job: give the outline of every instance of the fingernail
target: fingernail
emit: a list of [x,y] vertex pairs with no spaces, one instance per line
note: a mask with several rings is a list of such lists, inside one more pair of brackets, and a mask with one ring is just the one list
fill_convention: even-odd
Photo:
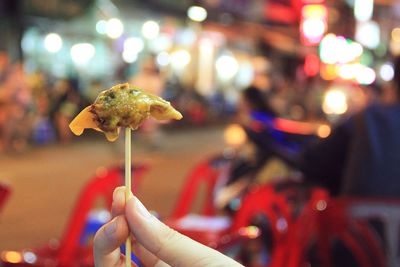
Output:
[[124,199],[124,191],[122,189],[118,188],[114,191],[113,196],[113,201],[116,202],[122,200],[120,199]]
[[139,199],[136,198],[135,201],[136,199],[136,206],[138,211],[141,215],[147,219],[152,217],[152,215],[139,200]]
[[115,218],[107,224],[104,231],[105,231],[106,234],[111,237],[116,232],[117,226],[118,225],[117,218]]

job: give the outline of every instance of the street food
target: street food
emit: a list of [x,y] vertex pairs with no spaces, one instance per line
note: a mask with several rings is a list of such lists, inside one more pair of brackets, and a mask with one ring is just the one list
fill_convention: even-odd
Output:
[[69,125],[72,132],[76,135],[81,135],[85,129],[90,128],[104,133],[109,141],[114,141],[118,138],[121,127],[129,128],[135,130],[142,124],[144,120],[150,116],[158,120],[167,120],[171,119],[180,120],[182,117],[181,113],[172,107],[170,103],[157,96],[150,94],[127,83],[116,85],[109,89],[101,92],[93,104],[87,107],[80,112]]

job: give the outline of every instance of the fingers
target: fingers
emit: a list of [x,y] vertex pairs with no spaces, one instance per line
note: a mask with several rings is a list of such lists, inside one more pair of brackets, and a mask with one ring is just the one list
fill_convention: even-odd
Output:
[[167,226],[151,215],[143,205],[137,198],[132,196],[126,203],[125,215],[130,229],[138,242],[147,250],[166,263],[173,266],[242,266],[230,258],[187,237],[175,231]]
[[96,234],[94,240],[94,256],[95,266],[98,267],[123,266],[123,260],[122,260],[119,247],[123,244],[129,235],[129,231],[127,223],[123,216],[118,216],[103,226]]
[[144,266],[155,266],[159,267],[164,266],[169,266],[164,263],[164,265],[162,264],[163,262],[153,254],[150,252],[139,243],[137,242],[132,242],[132,251],[134,254],[140,261],[143,265]]
[[125,188],[124,186],[120,186],[115,189],[113,193],[113,201],[111,209],[112,218],[113,217],[124,214],[125,208]]

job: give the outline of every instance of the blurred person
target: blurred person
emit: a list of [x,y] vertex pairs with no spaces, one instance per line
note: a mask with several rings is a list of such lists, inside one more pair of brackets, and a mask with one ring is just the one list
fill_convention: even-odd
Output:
[[270,61],[266,58],[262,56],[256,56],[253,60],[252,64],[254,69],[254,75],[252,83],[252,85],[260,90],[264,93],[266,94],[271,90],[272,86],[272,85],[269,73],[271,69],[271,65]]
[[9,63],[8,54],[5,52],[0,52],[0,151],[4,150],[5,144],[5,140],[4,133],[6,125],[7,117],[7,106],[8,100],[6,96],[5,82],[9,68]]
[[280,154],[286,153],[285,149],[291,149],[292,144],[281,132],[275,129],[274,125],[274,121],[277,117],[276,113],[270,105],[263,91],[254,86],[250,86],[241,92],[238,104],[238,121],[244,130],[248,141],[237,154],[232,162],[228,176],[225,181],[219,182],[215,202],[217,208],[222,209],[230,213],[235,212],[235,205],[241,198],[248,188],[255,184],[268,182],[273,177],[264,177],[268,175],[275,173],[287,173],[288,171],[285,163],[279,159]]
[[100,92],[104,90],[104,86],[101,80],[95,79],[91,81],[86,91],[85,92],[85,97],[88,101],[89,103],[93,103],[96,99]]
[[254,86],[250,86],[241,92],[238,104],[238,120],[244,129],[252,146],[253,153],[243,164],[239,164],[233,173],[232,182],[244,174],[254,174],[272,155],[266,150],[261,148],[259,141],[266,136],[260,135],[260,132],[265,130],[268,134],[271,133],[273,120],[276,116],[275,112],[269,104],[262,91]]
[[51,121],[49,113],[50,107],[50,102],[48,94],[46,92],[42,92],[40,95],[36,95],[34,102],[35,102],[35,116],[33,122],[33,137],[32,135],[33,141],[37,144],[44,144],[53,143],[56,139],[55,130]]
[[258,120],[262,117],[267,120],[272,120],[272,118],[276,117],[276,113],[271,106],[267,98],[262,91],[262,90],[257,87],[252,85],[247,88],[243,90],[240,96],[238,104],[238,118],[239,122],[245,126],[251,124],[254,120]]
[[[159,69],[156,64],[154,56],[151,56],[145,59],[144,59],[137,74],[133,76],[130,82],[132,84],[136,87],[140,88],[152,94],[159,96],[163,96],[164,91],[165,87],[165,83],[164,79],[161,74]],[[156,122],[152,117],[144,122],[140,128],[140,130],[144,135],[145,141],[152,147],[159,147],[160,143],[161,134],[159,128],[159,122]]]
[[[114,218],[97,231],[94,240],[94,259],[96,267],[108,266],[121,267],[125,266],[125,259],[120,250],[120,246],[125,243],[128,236],[132,236],[132,250],[144,266],[196,266],[200,267],[204,266],[242,266],[242,265],[219,252],[197,242],[181,234],[165,225],[149,212],[137,198],[131,194],[125,203],[125,187],[119,187],[114,191],[112,208],[111,212]],[[133,262],[131,266],[136,266]]]
[[69,124],[73,118],[78,112],[81,106],[81,98],[78,92],[77,86],[72,79],[65,79],[57,82],[55,86],[55,95],[52,96],[54,102],[51,110],[50,115],[55,125],[58,137],[61,143],[68,143],[72,137],[72,133],[69,129]]
[[[392,101],[372,102],[363,109],[338,124],[327,138],[309,147],[303,151],[297,163],[304,176],[305,181],[325,187],[334,196],[339,195],[343,196],[375,198],[400,198],[400,192],[400,101],[400,58],[395,60],[395,74],[392,88],[387,90],[391,91],[390,95],[395,96]],[[336,266],[347,267],[359,266],[356,262],[354,257],[341,242],[335,241],[332,245],[332,251]],[[370,221],[371,225],[382,238],[384,232],[382,223],[378,221]]]
[[389,197],[396,198],[400,197],[400,137],[400,59],[395,60],[395,73],[393,84],[396,93],[395,101],[387,103],[373,103],[336,126],[329,137],[306,149],[301,155],[299,164],[306,180],[318,183],[328,188],[333,195],[341,195],[369,197]]
[[7,72],[9,67],[9,58],[7,53],[2,51],[0,51],[0,84],[3,83],[6,77]]
[[54,142],[56,138],[54,128],[50,118],[50,104],[49,91],[48,80],[44,72],[39,70],[29,75],[28,78],[29,86],[31,87],[33,108],[32,129],[32,141],[36,144],[45,144]]
[[22,150],[27,146],[31,132],[31,126],[32,96],[31,89],[24,71],[24,67],[22,63],[16,62],[7,73],[1,86],[0,97],[0,101],[2,104],[2,112],[4,117],[1,128],[0,134],[1,134],[0,140],[2,143],[0,147],[6,150]]

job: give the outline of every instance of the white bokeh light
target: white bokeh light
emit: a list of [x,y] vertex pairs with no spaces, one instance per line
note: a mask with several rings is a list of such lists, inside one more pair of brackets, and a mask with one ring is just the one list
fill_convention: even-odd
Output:
[[59,34],[53,33],[51,33],[47,35],[44,40],[44,45],[47,51],[54,53],[58,52],[61,48],[62,46],[62,39]]
[[79,43],[72,46],[70,51],[71,57],[73,61],[76,65],[85,65],[94,57],[95,53],[95,48],[92,44],[88,43]]
[[394,75],[394,70],[393,65],[389,63],[386,63],[382,65],[379,71],[380,77],[385,81],[391,81],[393,79]]
[[145,22],[142,27],[142,32],[143,36],[147,39],[153,39],[157,37],[159,33],[160,29],[158,23],[154,21],[150,20]]
[[309,18],[311,19],[306,19],[303,23],[302,28],[303,26],[303,32],[306,37],[311,39],[314,40],[321,38],[321,37],[324,33],[326,29],[326,26],[324,22],[320,19]]
[[36,263],[37,259],[37,258],[36,254],[30,251],[25,251],[27,252],[23,252],[23,258],[27,263],[32,264]]
[[124,43],[124,52],[125,50],[129,51],[128,50],[136,53],[136,54],[140,52],[144,49],[144,43],[142,39],[138,37],[129,37],[131,38],[127,38]]
[[356,77],[357,82],[364,85],[368,85],[372,84],[375,80],[376,79],[376,75],[375,71],[371,68],[367,67],[364,67],[357,73],[355,79]]
[[374,0],[355,0],[354,3],[354,14],[355,18],[359,21],[367,21],[371,19],[373,14]]
[[118,38],[122,35],[124,31],[124,27],[120,19],[116,18],[113,18],[108,20],[106,26],[106,30],[107,36],[113,39],[117,39]]
[[171,54],[171,63],[173,68],[177,71],[181,71],[189,64],[191,60],[191,56],[189,52],[186,50],[177,50]]
[[221,55],[216,61],[216,70],[221,80],[226,81],[231,79],[235,76],[239,69],[239,64],[238,62],[233,56],[229,55]]
[[166,52],[161,52],[157,55],[156,60],[156,61],[158,65],[163,67],[168,65],[169,64],[171,60],[170,59],[170,55]]
[[136,61],[138,57],[138,54],[132,51],[128,50],[124,50],[122,54],[122,56],[123,60],[127,63],[132,63]]
[[205,20],[207,17],[207,11],[203,7],[197,6],[192,6],[188,9],[187,14],[187,16],[192,20],[197,22],[201,22]]
[[96,24],[96,31],[100,34],[106,34],[107,32],[107,22],[104,20],[99,20]]
[[322,106],[324,113],[329,114],[334,114],[338,115],[343,114],[347,111],[348,108],[346,95],[341,91],[336,89],[330,89],[325,95]]
[[157,53],[170,50],[173,45],[173,41],[171,37],[168,34],[162,33],[155,38],[153,39],[149,42],[149,48],[153,53]]
[[357,41],[363,45],[368,48],[373,49],[377,48],[380,42],[380,28],[379,24],[373,21],[368,21],[366,22],[361,22],[357,23],[356,27],[356,31],[355,38]]

